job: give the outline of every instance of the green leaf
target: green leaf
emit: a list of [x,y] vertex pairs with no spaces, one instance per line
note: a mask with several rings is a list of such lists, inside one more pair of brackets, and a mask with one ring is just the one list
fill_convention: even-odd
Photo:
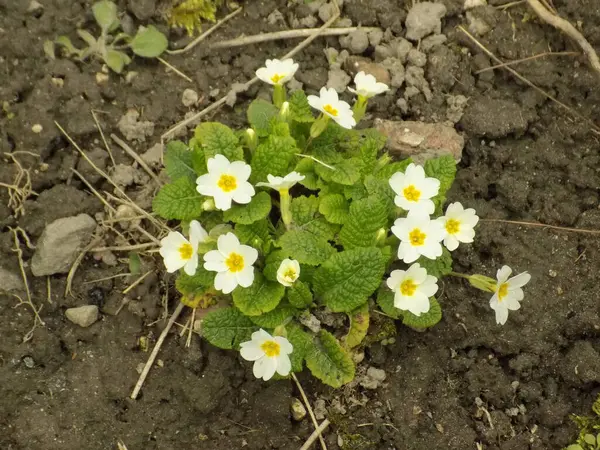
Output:
[[250,340],[252,333],[258,329],[251,321],[235,308],[224,308],[207,314],[203,320],[202,327],[203,337],[212,344],[217,347],[224,349],[231,349],[239,347],[240,343]]
[[348,217],[349,213],[349,205],[343,195],[339,194],[329,194],[320,198],[319,208],[319,212],[324,215],[328,222],[338,224],[344,224]]
[[365,137],[361,140],[359,148],[362,162],[362,170],[363,174],[371,174],[375,168],[378,154],[384,147],[386,143],[386,136],[374,129],[369,129],[365,130],[361,130],[365,133]]
[[188,178],[180,178],[173,183],[163,186],[153,200],[153,211],[165,219],[191,220],[199,217],[203,210],[202,205],[203,199],[197,191],[195,183]]
[[128,55],[120,51],[114,50],[107,50],[104,60],[108,67],[112,70],[117,73],[121,73],[125,65],[130,64],[131,60]]
[[168,41],[165,35],[152,25],[147,26],[149,27],[140,27],[132,40],[129,44],[134,54],[147,58],[154,58],[159,56],[168,48]]
[[266,192],[260,192],[253,197],[250,203],[243,205],[239,204],[235,204],[228,210],[223,213],[223,220],[248,225],[265,218],[268,216],[271,210],[271,196]]
[[271,103],[261,99],[253,100],[247,110],[247,115],[248,121],[257,134],[259,136],[263,137],[269,135],[271,120],[279,116],[279,109]]
[[395,196],[394,192],[389,184],[388,180],[379,179],[371,175],[365,176],[364,185],[369,195],[373,195],[377,196],[385,202],[385,207],[388,211],[388,217],[392,218],[396,218],[396,208],[394,200]]
[[205,156],[204,151],[199,141],[193,136],[188,143],[191,155],[191,165],[192,169],[196,175],[202,175],[207,173],[207,169],[206,160]]
[[97,45],[97,41],[95,37],[88,31],[83,29],[78,29],[76,31],[80,38],[85,41],[88,46],[90,47],[94,47]]
[[580,445],[576,444],[572,444],[567,447],[566,450],[584,450]]
[[594,435],[590,434],[585,434],[583,438],[586,443],[590,445],[595,445],[596,443],[596,439]]
[[279,244],[286,253],[301,263],[311,265],[316,265],[320,264],[329,258],[336,251],[325,239],[314,234],[306,230],[289,230],[279,240]]
[[267,181],[267,175],[284,176],[288,174],[290,166],[296,157],[295,155],[298,151],[293,138],[273,135],[270,135],[267,140],[260,144],[253,153],[251,165],[252,169],[251,179],[253,183]]
[[238,139],[234,132],[227,126],[217,122],[206,122],[198,125],[195,130],[195,138],[204,150],[206,160],[212,158],[217,154],[221,154],[226,157],[229,161],[242,160],[244,159],[243,149],[239,145]]
[[267,220],[261,220],[249,225],[237,224],[235,227],[235,233],[242,244],[249,245],[265,253],[268,252],[273,242],[270,235],[271,226]]
[[140,275],[141,271],[142,263],[141,259],[138,253],[132,252],[130,252],[128,256],[129,256],[129,272],[133,275]]
[[118,12],[117,5],[111,1],[106,0],[102,0],[93,4],[92,9],[93,14],[96,21],[103,31],[108,30],[114,26],[113,24],[118,21]]
[[253,284],[249,288],[238,287],[234,290],[232,295],[235,306],[243,313],[247,316],[257,316],[273,310],[277,307],[284,295],[285,291],[284,286],[276,282],[267,281],[260,272],[255,271],[255,276]]
[[271,281],[277,282],[277,272],[281,264],[284,259],[288,258],[288,255],[284,251],[280,250],[275,250],[269,254],[266,258],[265,262],[265,266],[263,270],[263,274],[265,278]]
[[180,141],[170,141],[167,145],[164,157],[164,162],[167,174],[172,181],[185,176],[195,182],[197,175],[192,166],[192,153],[186,144]]
[[427,160],[424,166],[424,169],[427,176],[437,178],[440,182],[440,188],[439,195],[445,195],[451,186],[456,176],[456,163],[453,157],[449,155],[445,155],[438,158]]
[[452,262],[453,264],[451,253],[443,246],[443,252],[441,256],[434,260],[424,257],[420,257],[417,261],[421,266],[421,267],[425,268],[428,274],[434,276],[439,279],[444,276],[449,274],[452,270]]
[[301,158],[293,170],[305,176],[304,180],[299,183],[308,189],[313,190],[318,190],[318,177],[314,170],[314,166],[315,162],[309,158]]
[[355,374],[355,366],[350,356],[340,345],[337,339],[327,331],[321,330],[318,335],[314,340],[314,347],[306,356],[306,365],[314,376],[326,384],[335,388],[338,388],[352,380]]
[[312,337],[307,333],[296,323],[291,323],[286,326],[287,338],[293,346],[293,351],[290,355],[290,358],[292,366],[292,372],[301,372],[303,369],[303,362],[307,355],[314,347]]
[[348,334],[343,338],[343,345],[347,348],[351,349],[359,345],[364,339],[368,331],[370,319],[369,312],[369,307],[368,303],[365,303],[352,311],[348,315],[350,322],[350,326]]
[[391,178],[391,176],[398,172],[404,173],[408,164],[412,163],[412,159],[408,158],[404,160],[391,163],[384,166],[379,170],[375,174],[376,177],[387,181]]
[[293,285],[293,286],[287,289],[287,297],[290,304],[296,308],[303,309],[311,305],[313,299],[312,294],[307,284],[299,280],[297,280]]
[[328,164],[334,168],[332,169],[326,167],[321,164],[317,164],[315,167],[316,173],[326,181],[330,181],[344,185],[352,185],[359,181],[361,174],[362,161],[358,158],[348,158],[336,163]]
[[59,45],[65,48],[66,50],[67,56],[70,56],[74,54],[80,56],[81,56],[82,52],[83,51],[79,49],[74,46],[71,41],[67,36],[60,36],[55,39],[55,44]]
[[335,312],[349,312],[365,302],[369,297],[379,286],[385,270],[385,264],[381,252],[376,248],[359,248],[352,250],[348,250],[335,254],[317,269],[313,278],[314,290],[316,294],[320,296],[324,304]]
[[298,226],[305,225],[314,220],[315,216],[318,212],[319,208],[319,199],[314,196],[300,196],[292,199],[290,208],[294,224]]
[[401,311],[403,318],[403,324],[410,327],[420,329],[430,328],[438,323],[442,317],[442,313],[440,305],[434,297],[430,297],[430,308],[428,312],[417,316],[408,311]]
[[292,317],[297,313],[297,309],[290,305],[285,303],[282,303],[275,308],[275,309],[271,311],[258,316],[251,316],[250,319],[257,325],[263,328],[269,328],[273,329],[280,325],[286,320],[291,317]]
[[333,240],[335,236],[340,230],[340,226],[336,224],[329,223],[324,217],[319,217],[298,228],[304,230],[318,237],[327,240]]
[[395,319],[399,319],[402,318],[402,311],[394,306],[394,301],[395,293],[385,286],[382,286],[379,291],[377,297],[377,303],[383,312],[387,315]]
[[288,100],[290,107],[290,115],[292,119],[297,122],[304,123],[310,123],[316,121],[312,113],[312,110],[309,104],[305,93],[301,89],[293,92],[290,96]]
[[355,201],[351,204],[348,217],[340,232],[339,238],[344,248],[349,249],[360,247],[370,247],[376,244],[379,230],[387,226],[389,211],[385,202],[378,196],[370,196],[364,199]]
[[181,270],[176,280],[176,288],[182,295],[193,294],[203,292],[214,285],[215,272],[209,271],[203,268],[202,264],[200,263],[195,273],[192,277]]

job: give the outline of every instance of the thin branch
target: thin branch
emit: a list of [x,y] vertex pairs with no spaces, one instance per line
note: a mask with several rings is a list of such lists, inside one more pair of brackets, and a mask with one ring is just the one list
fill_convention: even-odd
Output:
[[305,443],[300,449],[301,450],[308,450],[313,444],[317,438],[323,439],[322,438],[322,434],[325,429],[330,425],[330,421],[326,418],[315,430],[311,435],[307,441]]
[[157,184],[161,188],[163,184],[154,172],[150,168],[146,163],[129,145],[117,136],[115,134],[111,134],[110,137],[115,142],[132,158],[144,169]]
[[[305,392],[295,374],[292,371],[291,376],[297,387],[306,406],[307,410],[315,428],[315,433],[319,429],[319,425],[310,403],[307,397]],[[316,439],[318,435],[322,450],[327,450],[327,446],[326,446],[325,442],[320,433],[314,438]],[[307,448],[309,448],[312,443],[311,441],[310,443]],[[309,439],[307,443],[311,440]],[[304,445],[302,448],[305,448]]]
[[191,83],[194,81],[188,76],[174,66],[173,65],[162,58],[161,57],[157,57],[158,60],[167,67],[175,73],[187,81]]
[[91,108],[91,113],[95,122],[96,126],[98,129],[106,149],[112,162],[113,166],[117,166],[114,158],[110,147],[106,139],[103,131],[100,125],[94,110],[92,109]]
[[138,285],[149,275],[154,272],[154,270],[150,270],[141,276],[137,279],[128,287],[121,293],[126,294],[129,292]]
[[510,66],[548,56],[574,56],[580,54],[577,52],[572,52],[566,51],[564,52],[546,52],[520,59],[506,62],[501,64],[496,65],[484,68],[473,73],[477,74],[477,75],[485,72],[499,68]]
[[153,242],[149,243],[144,243],[132,245],[122,246],[117,246],[97,247],[90,250],[91,252],[114,251],[132,251],[145,249],[149,248],[156,247],[156,243]]

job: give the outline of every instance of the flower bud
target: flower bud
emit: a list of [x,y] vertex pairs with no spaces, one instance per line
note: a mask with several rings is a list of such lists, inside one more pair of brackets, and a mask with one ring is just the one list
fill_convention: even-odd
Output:
[[250,150],[254,150],[256,147],[258,143],[258,138],[255,131],[251,128],[247,128],[245,132],[245,138],[246,144]]
[[216,208],[213,198],[209,198],[205,200],[202,205],[202,209],[205,211],[214,211]]
[[280,119],[285,122],[289,121],[290,115],[290,111],[289,102],[285,101],[282,105],[279,114]]
[[469,283],[474,287],[478,289],[486,292],[490,292],[494,293],[496,290],[496,280],[486,276],[478,274],[473,274],[468,277]]

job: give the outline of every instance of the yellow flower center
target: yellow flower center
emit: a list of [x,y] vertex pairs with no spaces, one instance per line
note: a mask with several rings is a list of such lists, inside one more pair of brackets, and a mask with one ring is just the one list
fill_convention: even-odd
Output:
[[413,296],[416,290],[417,286],[413,281],[412,279],[406,279],[401,283],[400,288],[400,292],[405,296]]
[[293,281],[296,277],[297,275],[295,269],[291,268],[288,268],[284,273],[283,277],[288,280]]
[[280,355],[280,346],[276,341],[268,340],[261,344],[261,348],[267,357],[276,357]]
[[277,84],[286,76],[278,74],[274,74],[271,78],[271,81],[276,84]]
[[224,174],[222,174],[217,184],[219,188],[225,192],[230,192],[236,189],[237,187],[237,181],[235,177],[230,175]]
[[455,234],[459,232],[461,224],[458,220],[454,219],[450,219],[446,221],[445,227],[446,231],[450,234]]
[[338,115],[338,110],[329,104],[328,104],[323,107],[323,108],[326,112],[335,117],[339,116]]
[[191,244],[189,243],[184,243],[178,249],[181,259],[186,260],[187,260],[191,259],[193,252],[193,248]]
[[507,296],[508,292],[508,283],[502,283],[497,290],[499,302],[502,302],[505,297]]
[[421,230],[417,228],[414,228],[409,234],[409,238],[411,245],[416,246],[420,246],[424,245],[426,237],[425,233],[421,232]]
[[230,253],[225,262],[230,272],[241,272],[244,268],[244,259],[242,255],[233,252]]
[[409,201],[414,202],[418,202],[421,196],[421,191],[418,190],[415,186],[411,184],[403,190],[404,197]]

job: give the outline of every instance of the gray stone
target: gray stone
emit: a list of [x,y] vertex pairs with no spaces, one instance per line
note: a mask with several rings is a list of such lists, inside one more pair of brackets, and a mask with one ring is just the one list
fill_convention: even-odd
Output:
[[377,389],[386,378],[386,374],[384,370],[373,367],[369,367],[366,374],[360,382],[360,385],[368,389]]
[[417,41],[433,33],[436,34],[441,34],[441,20],[445,15],[447,11],[446,6],[440,3],[425,2],[416,3],[410,10],[405,23],[406,29],[406,36],[408,40]]
[[163,152],[161,144],[156,144],[146,151],[146,152],[141,155],[142,160],[149,166],[153,168],[159,167],[162,163],[161,161]]
[[399,38],[390,43],[391,48],[394,56],[400,60],[403,64],[407,62],[408,55],[410,51],[413,47],[410,42],[403,38]]
[[156,0],[128,0],[128,8],[135,16],[138,20],[142,21],[146,21],[152,17],[155,11],[156,7]]
[[376,29],[376,30],[369,32],[368,36],[370,45],[374,47],[380,44],[383,39],[384,35],[383,31],[379,29]]
[[367,33],[363,29],[359,29],[345,36],[340,37],[340,44],[343,48],[347,48],[351,53],[356,54],[361,54],[368,48],[369,44],[369,38]]
[[343,93],[350,82],[351,78],[346,72],[340,69],[333,69],[328,72],[328,81],[326,87],[329,88],[333,88],[339,93]]
[[117,125],[120,131],[125,137],[129,141],[135,140],[145,142],[146,138],[154,133],[154,123],[149,121],[139,121],[140,113],[134,109],[129,109],[126,114],[122,116]]
[[7,292],[16,291],[24,288],[24,285],[22,279],[19,275],[1,267],[0,268],[0,292]]
[[419,67],[423,67],[426,65],[427,61],[427,57],[424,53],[413,48],[409,52],[407,58],[408,63],[414,66]]
[[389,71],[390,77],[390,82],[388,83],[391,87],[398,88],[402,86],[405,80],[405,69],[402,63],[399,59],[395,58],[388,58],[381,64]]
[[302,421],[306,417],[307,411],[303,403],[295,397],[291,399],[290,410],[292,417],[295,421]]
[[65,313],[66,318],[73,323],[81,327],[89,327],[98,320],[99,316],[99,311],[97,305],[86,305],[67,309]]
[[442,34],[436,34],[438,35],[433,35],[426,38],[421,41],[420,49],[424,52],[427,53],[433,49],[443,44],[447,41],[446,35]]
[[535,111],[522,107],[512,99],[499,99],[487,97],[478,97],[470,100],[460,121],[460,125],[466,133],[472,136],[483,137],[494,139],[503,137],[513,133],[520,135],[524,133],[527,129],[529,122],[535,120]]
[[319,17],[323,22],[327,22],[334,14],[336,9],[333,3],[325,3],[319,8],[318,13]]
[[185,107],[189,107],[193,106],[197,103],[199,98],[198,94],[195,90],[191,89],[188,88],[183,91],[182,96],[182,103]]
[[58,219],[46,226],[42,234],[37,243],[37,247],[31,262],[31,269],[34,276],[41,276],[50,275],[58,273],[67,273],[80,252],[90,241],[93,233],[96,227],[96,223],[93,218],[86,214],[81,214],[71,217]]
[[405,73],[405,79],[407,86],[412,86],[418,89],[425,97],[428,102],[434,97],[429,86],[429,84],[425,78],[424,73],[424,69],[420,67],[412,66],[408,66]]

